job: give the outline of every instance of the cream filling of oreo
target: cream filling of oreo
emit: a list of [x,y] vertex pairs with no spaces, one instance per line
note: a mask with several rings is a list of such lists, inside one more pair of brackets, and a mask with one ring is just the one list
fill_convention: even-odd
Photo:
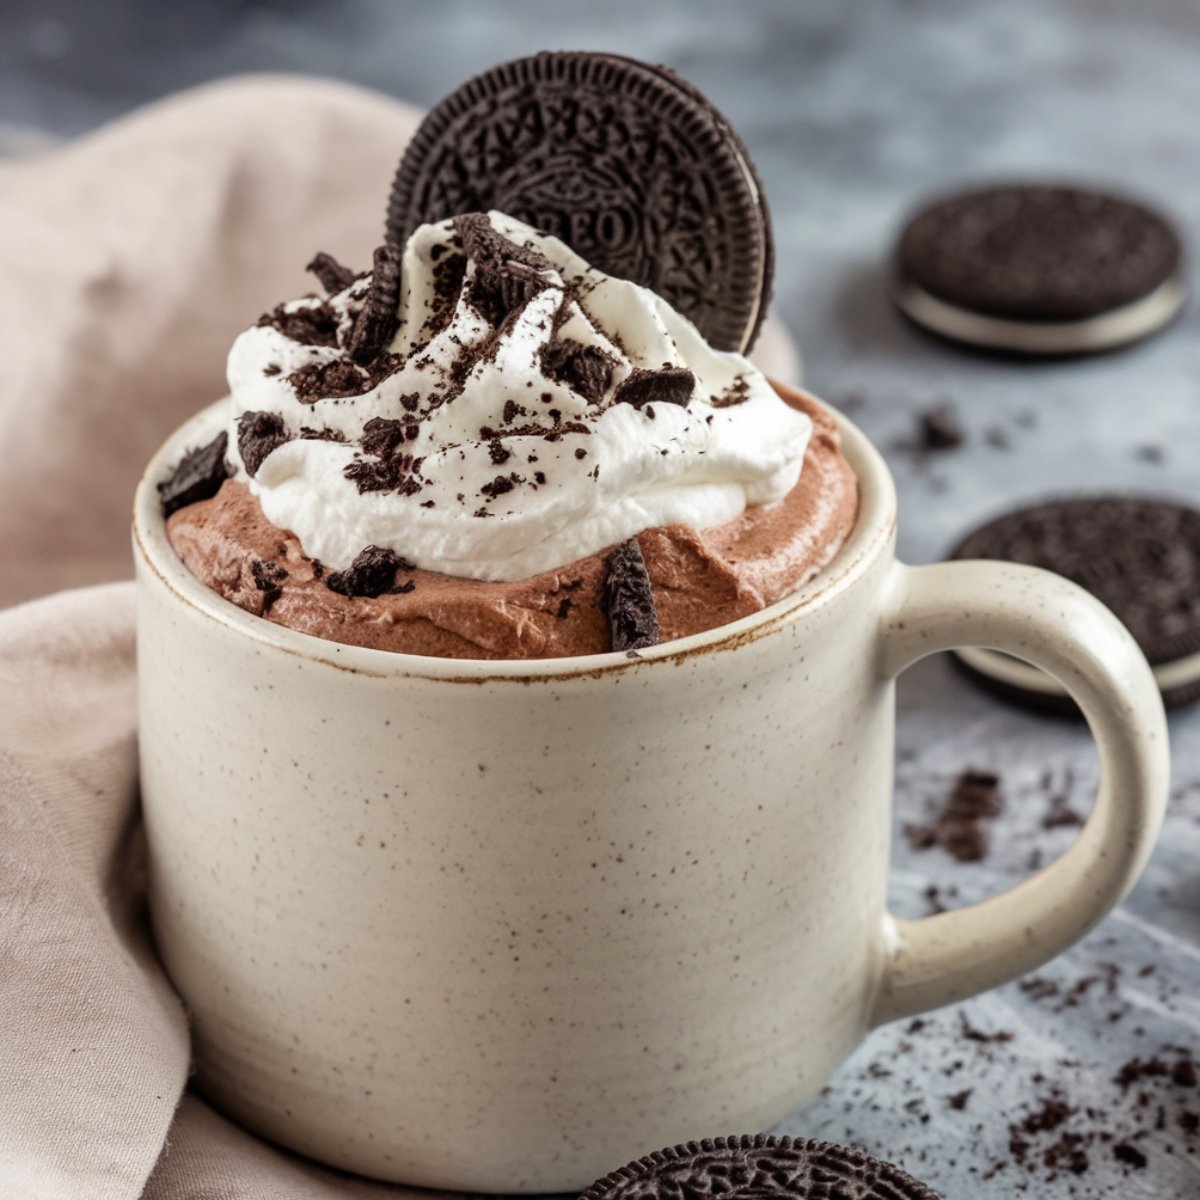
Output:
[[[987,648],[970,647],[957,649],[954,653],[967,665],[982,674],[1014,687],[1046,696],[1065,697],[1069,695],[1067,689],[1052,676],[1031,664],[1005,653]],[[1200,651],[1170,662],[1153,666],[1152,671],[1159,689],[1164,692],[1195,683],[1200,677]]]
[[[490,226],[513,243],[535,249],[548,259],[535,292],[496,329],[469,301],[474,264],[432,333],[427,320],[438,311],[437,272],[448,256],[462,253],[451,221],[419,227],[404,249],[397,330],[388,349],[400,358],[394,370],[362,394],[302,394],[293,381],[347,364],[344,348],[299,343],[268,323],[245,331],[235,342],[228,361],[231,445],[237,445],[238,420],[245,412],[264,413],[281,420],[289,439],[270,451],[248,482],[270,523],[296,533],[307,555],[341,571],[368,545],[388,548],[419,567],[453,576],[500,581],[521,579],[587,557],[649,528],[677,524],[700,530],[726,524],[750,506],[780,501],[797,484],[812,422],[780,399],[763,374],[740,354],[714,350],[691,323],[651,290],[597,271],[562,243],[500,213],[490,213]],[[373,418],[397,424],[409,487],[362,490],[348,474],[371,457],[361,443]],[[584,396],[542,364],[548,348],[567,339],[605,357],[613,369],[602,395]],[[686,367],[696,381],[687,403],[624,403],[617,398],[619,386],[637,371],[655,372]],[[310,299],[284,306],[288,312],[329,304],[344,337],[368,287],[362,279],[324,302]]]
[[1093,317],[1074,321],[1048,322],[1021,321],[984,315],[946,303],[906,278],[898,278],[894,286],[894,299],[899,308],[918,323],[952,340],[989,348],[1032,354],[1066,354],[1108,349],[1138,340],[1164,327],[1180,312],[1187,294],[1181,280],[1172,277],[1141,299]]

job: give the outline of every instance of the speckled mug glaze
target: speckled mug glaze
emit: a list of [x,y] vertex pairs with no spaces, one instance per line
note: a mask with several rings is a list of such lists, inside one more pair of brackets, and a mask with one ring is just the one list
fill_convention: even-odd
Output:
[[[814,1093],[871,1025],[962,998],[1034,968],[1080,937],[1126,893],[1146,860],[1161,820],[1167,785],[1167,737],[1161,702],[1147,663],[1116,618],[1083,591],[1049,573],[991,562],[908,568],[894,561],[895,490],[878,452],[844,419],[841,436],[862,487],[861,515],[847,547],[815,582],[758,615],[638,654],[498,663],[412,657],[324,642],[253,617],[206,590],[170,550],[154,490],[185,448],[209,440],[224,417],[220,404],[181,428],[152,461],[135,501],[141,766],[154,927],[164,961],[191,1014],[198,1084],[217,1105],[249,1128],[317,1159],[369,1175],[426,1186],[505,1192],[576,1191],[620,1162],[688,1138],[770,1126]],[[1097,737],[1103,780],[1094,813],[1067,854],[1014,889],[965,909],[909,923],[886,913],[896,674],[925,653],[963,645],[993,646],[1038,664],[1077,697]]]

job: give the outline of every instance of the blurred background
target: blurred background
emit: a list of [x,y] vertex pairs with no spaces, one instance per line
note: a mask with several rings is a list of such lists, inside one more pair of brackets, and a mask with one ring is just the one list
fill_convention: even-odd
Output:
[[[774,308],[801,346],[806,385],[859,422],[889,459],[901,494],[900,551],[908,561],[938,560],[979,521],[1022,501],[1073,491],[1140,491],[1200,502],[1200,343],[1195,302],[1169,330],[1135,348],[1092,359],[1036,363],[971,355],[928,338],[895,315],[885,291],[891,246],[905,214],[931,191],[1000,178],[1088,182],[1140,196],[1170,215],[1193,250],[1200,245],[1200,5],[1194,0],[834,0],[801,4],[786,0],[610,0],[585,6],[538,0],[501,3],[278,0],[3,0],[0,4],[0,154],[17,156],[86,132],[159,96],[232,73],[267,71],[330,75],[427,106],[494,62],[545,48],[603,48],[670,65],[701,88],[743,134],[767,188],[778,249]],[[1156,1129],[1138,1116],[1136,1093],[1113,1092],[1114,1063],[1170,1045],[1196,1045],[1200,1013],[1200,714],[1195,707],[1172,718],[1176,783],[1169,829],[1141,887],[1097,933],[1047,970],[1070,1003],[1042,1003],[1052,992],[1013,985],[915,1026],[879,1029],[841,1072],[829,1094],[788,1123],[788,1131],[853,1141],[898,1160],[951,1196],[996,1200],[1028,1185],[1041,1196],[1194,1197],[1198,1143],[1183,1143],[1176,1102]],[[969,901],[1008,885],[1066,849],[1078,831],[1045,823],[1047,788],[1072,798],[1085,814],[1095,785],[1096,761],[1085,729],[1004,707],[959,679],[942,656],[907,673],[901,686],[892,906],[906,916]],[[1067,1095],[1076,1111],[1096,1102],[1116,1137],[1136,1128],[1150,1165],[1134,1177],[1096,1141],[1092,1172],[1075,1184],[1038,1159],[1002,1170],[1013,1120],[1051,1090]],[[1002,769],[1007,807],[986,864],[961,864],[910,849],[900,833],[906,822],[924,820],[964,766]],[[921,414],[948,404],[958,416],[964,444],[940,453],[921,444]],[[1116,963],[1127,982],[1082,989]],[[964,1031],[976,1028],[1016,1032],[988,1043]],[[1079,1116],[1065,1128],[1099,1137]],[[282,298],[267,295],[245,321]],[[947,1105],[966,1088],[975,1099]]]

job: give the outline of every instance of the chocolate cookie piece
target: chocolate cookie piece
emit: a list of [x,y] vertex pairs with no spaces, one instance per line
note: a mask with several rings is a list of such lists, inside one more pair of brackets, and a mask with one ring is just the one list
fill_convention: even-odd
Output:
[[401,249],[386,244],[374,250],[372,275],[368,292],[350,335],[349,353],[354,362],[366,366],[383,353],[397,330],[401,280]]
[[500,65],[470,80],[429,112],[400,162],[388,207],[386,239],[401,247],[418,225],[474,211],[498,210],[556,236],[601,271],[650,287],[693,321],[715,348],[746,351],[753,345],[768,306],[773,270],[771,223],[760,183],[744,145],[713,105],[671,71],[608,53],[546,52]]
[[164,518],[181,508],[216,495],[222,483],[233,473],[226,459],[228,434],[224,430],[205,446],[188,450],[176,466],[170,478],[157,485]]
[[329,573],[325,578],[326,586],[344,596],[374,598],[386,593],[398,593],[412,590],[414,585],[412,581],[397,585],[395,579],[398,572],[413,571],[413,565],[390,549],[371,545],[360,552],[345,571]]
[[686,407],[694,390],[695,380],[693,373],[685,368],[665,367],[657,370],[636,369],[617,388],[613,397],[613,404],[625,403],[642,410],[650,403],[666,403]]
[[[1135,496],[1093,496],[1055,500],[1023,508],[998,517],[965,538],[950,555],[955,559],[1000,559],[1049,569],[1069,578],[1096,596],[1127,626],[1153,667],[1167,705],[1178,705],[1200,698],[1200,511],[1175,502]],[[993,650],[970,649],[957,652],[958,660],[986,684],[1006,696],[1056,711],[1077,711],[1059,684],[1029,665]]]
[[611,631],[611,647],[613,651],[639,650],[657,644],[662,638],[651,585],[642,553],[636,538],[631,538],[616,549],[609,558],[605,590],[606,609]]
[[857,1149],[824,1142],[759,1134],[711,1139],[679,1145],[646,1156],[597,1181],[583,1193],[579,1200],[770,1200],[771,1196],[789,1200],[940,1200],[939,1195],[892,1164],[871,1157]]
[[276,449],[291,439],[282,417],[276,413],[261,411],[246,411],[239,417],[237,425],[237,439],[239,454],[249,475],[255,476],[264,460]]
[[1180,240],[1168,221],[1145,206],[1117,196],[1068,186],[1007,185],[962,192],[934,201],[911,218],[901,234],[896,254],[893,297],[900,310],[915,322],[941,336],[983,348],[1028,355],[1068,355],[1108,350],[1139,340],[1165,327],[1179,313],[1185,298]]
[[316,276],[328,295],[333,295],[347,288],[357,277],[355,272],[342,264],[331,255],[325,252],[318,252],[305,268]]

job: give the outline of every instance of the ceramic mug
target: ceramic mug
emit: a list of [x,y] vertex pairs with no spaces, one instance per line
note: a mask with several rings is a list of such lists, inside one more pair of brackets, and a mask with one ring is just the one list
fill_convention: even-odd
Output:
[[[576,1191],[625,1160],[688,1138],[769,1127],[814,1094],[872,1025],[970,996],[1037,967],[1083,935],[1128,892],[1149,854],[1164,811],[1168,770],[1166,722],[1150,670],[1130,636],[1107,610],[1078,587],[1042,570],[985,561],[908,568],[894,560],[895,492],[884,462],[859,431],[840,418],[844,448],[861,484],[861,512],[847,546],[815,581],[764,611],[721,628],[630,655],[487,663],[410,656],[325,642],[246,614],[197,583],[169,548],[155,490],[186,447],[208,442],[225,419],[224,402],[187,424],[154,458],[135,498],[141,782],[149,847],[151,912],[162,958],[191,1015],[198,1085],[218,1106],[251,1129],[314,1158],[374,1177],[445,1188],[509,1192]],[[1061,681],[1083,709],[1098,744],[1102,783],[1093,814],[1068,853],[1018,886],[962,910],[908,922],[885,911],[893,769],[894,679],[911,662],[938,649],[990,646],[1034,663]]]

